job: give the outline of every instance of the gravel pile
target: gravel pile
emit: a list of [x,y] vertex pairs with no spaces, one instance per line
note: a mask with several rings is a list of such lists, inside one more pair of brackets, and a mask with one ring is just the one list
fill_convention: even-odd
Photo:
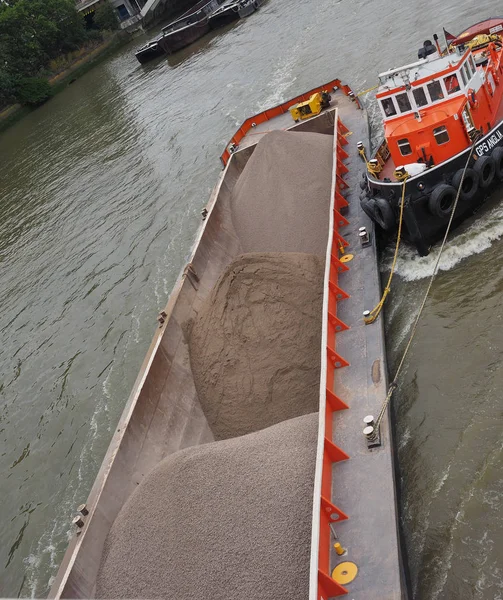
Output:
[[319,403],[320,355],[322,318],[323,274],[323,262],[314,254],[286,253],[249,253],[234,260],[221,276],[193,323],[190,338],[191,364],[199,400],[216,439],[224,439],[254,432],[284,420],[316,411]]
[[310,414],[246,436],[186,449],[168,457],[141,483],[120,512],[108,536],[97,582],[97,598],[161,598],[175,600],[306,600],[308,592],[311,518],[318,415]]
[[232,218],[237,233],[241,241],[244,252],[301,252],[325,255],[328,232],[333,150],[333,136],[306,132],[274,131],[261,138],[232,191]]

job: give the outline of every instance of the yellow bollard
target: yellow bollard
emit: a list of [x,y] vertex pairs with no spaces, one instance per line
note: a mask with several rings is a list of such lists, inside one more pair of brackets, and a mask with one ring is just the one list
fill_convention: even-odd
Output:
[[347,551],[341,546],[342,545],[338,542],[334,544],[334,548],[336,552],[339,556],[344,554]]

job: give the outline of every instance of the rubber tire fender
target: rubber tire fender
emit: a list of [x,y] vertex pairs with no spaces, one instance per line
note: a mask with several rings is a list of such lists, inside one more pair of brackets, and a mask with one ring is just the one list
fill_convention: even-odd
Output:
[[[443,183],[436,186],[432,192],[428,201],[428,208],[432,214],[442,219],[448,218],[451,214],[455,199],[456,199],[457,191],[453,186]],[[445,199],[451,196],[452,200],[447,208],[443,205]]]
[[491,155],[494,161],[495,165],[495,173],[497,178],[501,181],[503,181],[503,147],[498,145],[493,151]]
[[492,156],[487,155],[483,155],[475,162],[474,167],[475,172],[479,175],[479,184],[482,189],[486,189],[490,186],[494,179],[496,171],[495,162]]
[[[470,201],[475,197],[478,191],[479,181],[479,176],[475,170],[467,167],[463,181],[463,187],[460,192],[460,198],[465,201]],[[460,169],[453,175],[452,184],[457,193],[463,174],[464,169]]]
[[396,227],[396,222],[393,210],[388,202],[382,198],[379,197],[371,198],[365,196],[361,198],[361,206],[365,213],[378,225],[386,232],[390,233],[394,231]]

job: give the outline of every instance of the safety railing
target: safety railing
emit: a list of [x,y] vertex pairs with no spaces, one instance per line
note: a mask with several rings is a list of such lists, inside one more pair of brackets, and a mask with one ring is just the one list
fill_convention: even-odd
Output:
[[320,392],[319,428],[314,492],[310,576],[310,589],[309,600],[322,600],[346,594],[347,590],[330,576],[331,534],[331,524],[347,519],[348,515],[343,510],[332,503],[332,472],[334,463],[349,459],[348,455],[334,443],[332,427],[333,412],[349,408],[334,392],[334,377],[336,369],[349,366],[348,362],[337,353],[336,335],[349,328],[337,315],[338,303],[350,297],[339,285],[339,275],[350,269],[340,258],[349,244],[339,232],[339,228],[349,224],[340,211],[348,204],[341,192],[348,186],[343,177],[348,171],[343,161],[349,157],[343,147],[348,143],[346,137],[348,130],[340,120],[336,108],[334,123],[334,152],[329,231],[325,268],[323,310]]
[[236,132],[232,138],[221,156],[221,161],[225,167],[231,154],[231,148],[236,148],[249,131],[254,127],[287,112],[295,104],[306,101],[314,94],[324,90],[341,89],[345,95],[353,97],[355,102],[358,103],[358,99],[354,95],[350,87],[341,83],[339,79],[336,79],[289,100],[275,107],[266,110],[256,115],[245,120],[241,126]]

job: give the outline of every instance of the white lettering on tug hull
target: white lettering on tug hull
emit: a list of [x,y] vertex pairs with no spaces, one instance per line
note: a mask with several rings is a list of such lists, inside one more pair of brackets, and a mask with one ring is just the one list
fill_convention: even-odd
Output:
[[498,145],[503,138],[503,134],[499,129],[495,132],[483,142],[476,146],[476,152],[479,157],[483,156],[485,154],[489,153],[494,147]]

